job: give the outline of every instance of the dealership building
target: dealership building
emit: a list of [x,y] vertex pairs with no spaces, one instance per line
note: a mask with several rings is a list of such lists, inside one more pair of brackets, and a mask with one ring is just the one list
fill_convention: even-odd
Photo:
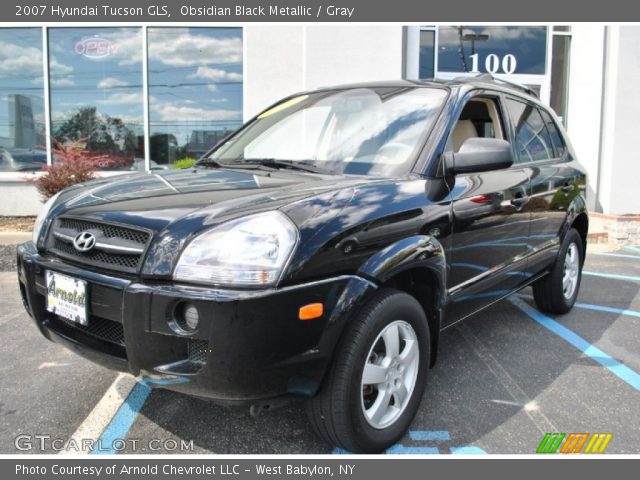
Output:
[[403,25],[248,25],[241,28],[200,23],[196,26],[169,27],[153,25],[102,27],[0,27],[0,215],[35,215],[41,203],[34,187],[26,182],[46,165],[62,161],[72,148],[78,149],[94,160],[100,175],[117,175],[123,172],[171,168],[179,160],[198,157],[221,138],[279,98],[301,91],[331,85],[375,80],[451,78],[486,73],[532,87],[544,102],[550,104],[565,124],[580,160],[589,172],[587,195],[590,210],[612,215],[640,214],[640,202],[635,195],[636,182],[640,177],[640,156],[635,139],[639,129],[640,27],[596,24],[519,26]]

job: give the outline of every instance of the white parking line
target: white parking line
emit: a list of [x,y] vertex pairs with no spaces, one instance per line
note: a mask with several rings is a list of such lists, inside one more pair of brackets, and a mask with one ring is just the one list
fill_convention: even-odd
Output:
[[84,454],[88,454],[91,449],[90,441],[95,442],[101,435],[130,393],[136,384],[136,379],[131,375],[120,373],[101,399],[70,438],[67,443],[66,448],[60,451],[60,453],[73,455]]

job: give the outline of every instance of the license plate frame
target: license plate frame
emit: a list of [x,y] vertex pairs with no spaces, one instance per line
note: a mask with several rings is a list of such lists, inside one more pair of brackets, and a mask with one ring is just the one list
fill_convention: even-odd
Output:
[[86,281],[74,277],[49,270],[45,270],[45,276],[47,296],[46,310],[65,319],[83,326],[88,326],[88,286]]

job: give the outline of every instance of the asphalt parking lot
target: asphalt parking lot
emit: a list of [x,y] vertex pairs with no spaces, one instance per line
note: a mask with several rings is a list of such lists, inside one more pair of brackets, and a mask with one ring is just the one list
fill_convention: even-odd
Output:
[[[640,454],[640,247],[627,247],[611,254],[588,254],[578,304],[568,315],[551,318],[532,308],[531,289],[526,289],[513,301],[505,301],[442,334],[438,365],[431,371],[426,394],[408,435],[388,453],[533,454],[546,432],[609,432],[614,435],[605,452]],[[4,344],[0,352],[0,454],[19,453],[15,440],[20,434],[30,436],[20,444],[25,453],[56,453],[52,440],[83,437],[127,439],[117,445],[125,453],[339,453],[316,439],[308,426],[302,405],[297,403],[252,418],[247,409],[223,407],[167,391],[154,390],[81,359],[41,337],[22,308],[14,272],[0,272],[0,334]],[[189,450],[179,451],[180,440],[193,441]]]

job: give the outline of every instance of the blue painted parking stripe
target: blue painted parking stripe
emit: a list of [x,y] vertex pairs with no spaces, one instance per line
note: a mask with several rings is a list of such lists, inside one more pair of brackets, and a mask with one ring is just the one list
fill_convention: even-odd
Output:
[[129,432],[152,390],[149,384],[165,385],[185,383],[189,381],[186,377],[161,379],[146,378],[136,383],[124,402],[120,407],[107,426],[96,443],[95,448],[89,453],[100,455],[118,453],[114,447],[114,441],[119,440],[124,440]]
[[623,254],[615,253],[609,253],[601,252],[599,253],[593,253],[589,255],[593,255],[605,256],[614,257],[625,258],[636,259],[640,259],[640,255]]
[[617,360],[593,345],[575,333],[549,317],[536,310],[519,298],[516,297],[511,299],[512,303],[531,318],[572,345],[608,370],[635,389],[640,391],[640,374],[639,374]]
[[412,440],[421,441],[450,441],[450,436],[448,431],[410,431],[409,435]]
[[487,455],[486,451],[479,447],[471,446],[465,446],[461,447],[451,447],[451,453],[455,455]]
[[99,455],[110,454],[115,454],[114,442],[120,439],[124,439],[134,423],[147,398],[151,392],[151,388],[143,382],[138,382],[102,434],[98,440],[95,447],[90,453]]
[[582,271],[583,275],[599,277],[621,280],[636,281],[636,282],[640,281],[640,276],[634,276],[624,275],[605,273],[586,271]]
[[400,444],[396,444],[386,450],[385,453],[390,455],[397,454],[414,455],[435,454],[439,454],[439,451],[437,447],[407,447]]
[[578,308],[587,309],[591,310],[617,314],[622,315],[631,316],[640,318],[640,311],[637,311],[612,307],[598,305],[581,303],[576,303],[574,306]]
[[632,251],[640,253],[640,247],[636,246],[624,246],[623,248],[626,250]]

